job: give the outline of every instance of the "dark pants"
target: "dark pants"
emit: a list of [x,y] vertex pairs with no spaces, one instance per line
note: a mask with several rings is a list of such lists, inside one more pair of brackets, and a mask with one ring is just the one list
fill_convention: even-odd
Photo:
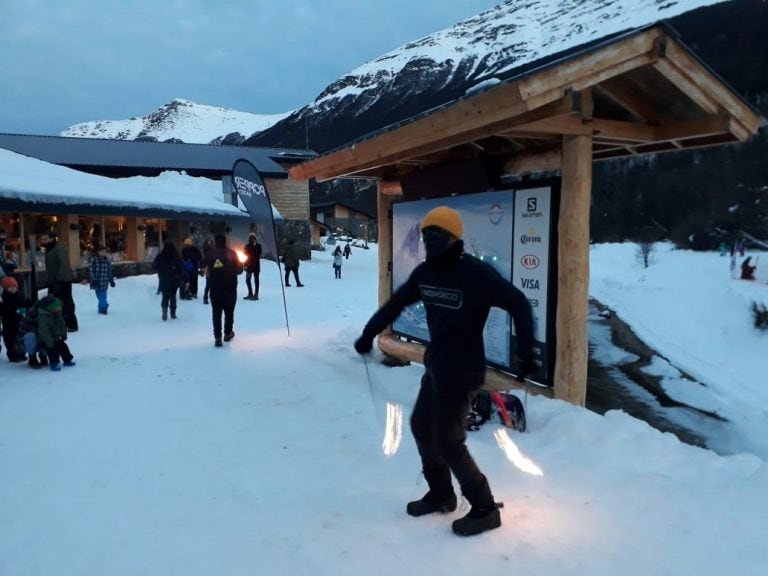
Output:
[[205,279],[204,296],[204,302],[208,302],[210,290],[208,277],[206,275]]
[[177,296],[178,286],[161,286],[161,292],[162,296],[161,299],[161,306],[164,310],[170,308],[170,313],[175,314],[177,307]]
[[222,312],[224,317],[223,333],[226,334],[233,332],[234,315],[234,311],[236,303],[236,293],[229,292],[224,294],[218,294],[212,291],[210,295],[210,302],[212,309],[213,331],[215,339],[221,338],[222,334]]
[[423,471],[431,492],[440,499],[453,493],[451,473],[455,476],[464,495],[473,507],[493,507],[494,501],[488,483],[466,447],[466,429],[470,403],[483,381],[483,375],[448,376],[438,382],[428,371],[422,378],[420,390],[411,417],[411,427],[422,462]]
[[56,340],[53,347],[51,348],[46,347],[46,351],[51,364],[59,363],[62,359],[65,363],[74,359],[65,341],[61,340]]
[[285,266],[285,285],[289,287],[289,273],[293,271],[295,282],[297,286],[301,284],[298,274],[298,266],[291,267]]
[[14,362],[26,359],[25,353],[20,349],[16,342],[19,329],[18,323],[14,324],[7,321],[3,323],[2,330],[2,337],[6,347],[6,353],[9,361]]
[[[248,292],[248,296],[254,296],[258,297],[259,293],[259,280],[260,270],[246,270],[246,276],[245,280]],[[251,280],[253,277],[253,290],[251,284]]]
[[198,294],[198,270],[194,270],[190,272],[189,271],[188,276],[189,281],[188,283],[190,296],[196,298]]
[[62,301],[62,314],[64,318],[68,331],[74,331],[78,330],[78,321],[75,312],[75,304],[72,295],[72,282],[60,281],[56,281],[49,287],[49,293]]

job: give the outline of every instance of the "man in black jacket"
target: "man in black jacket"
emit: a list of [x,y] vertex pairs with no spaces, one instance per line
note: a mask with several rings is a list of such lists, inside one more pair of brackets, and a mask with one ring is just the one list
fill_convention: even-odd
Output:
[[442,205],[430,211],[421,222],[421,232],[427,255],[426,261],[417,266],[406,281],[372,317],[355,343],[355,350],[362,355],[371,351],[374,337],[395,320],[405,307],[421,300],[425,306],[430,339],[424,358],[425,371],[411,418],[411,427],[418,449],[429,490],[424,497],[408,504],[407,513],[415,517],[435,512],[447,513],[455,510],[457,502],[451,479],[452,472],[472,507],[466,516],[453,522],[453,531],[460,535],[472,535],[501,526],[500,514],[487,481],[466,447],[466,423],[471,400],[483,384],[486,367],[483,332],[490,308],[494,306],[508,311],[514,320],[518,357],[518,379],[522,380],[534,371],[532,348],[533,336],[532,311],[523,293],[502,277],[490,265],[463,253],[463,225],[458,212]]
[[243,272],[243,266],[239,261],[235,252],[227,247],[227,240],[225,234],[216,234],[214,238],[214,246],[205,258],[205,271],[210,291],[210,301],[212,308],[213,331],[216,347],[222,347],[222,312],[224,316],[224,335],[223,340],[228,342],[233,339],[235,335],[233,330],[234,318],[234,313],[237,297],[237,276]]
[[[244,249],[246,257],[245,269],[246,271],[246,283],[248,294],[245,298],[247,300],[258,300],[259,296],[260,278],[259,280],[260,270],[260,262],[262,251],[261,245],[257,242],[257,238],[255,234],[251,233],[248,238],[248,243]],[[252,277],[254,285],[252,289],[251,282]]]
[[76,313],[76,307],[72,293],[72,285],[75,278],[70,264],[68,251],[64,244],[58,242],[55,235],[46,232],[41,235],[41,246],[45,246],[45,263],[49,289],[48,293],[59,298],[63,304],[63,314],[68,332],[78,331],[79,325]]

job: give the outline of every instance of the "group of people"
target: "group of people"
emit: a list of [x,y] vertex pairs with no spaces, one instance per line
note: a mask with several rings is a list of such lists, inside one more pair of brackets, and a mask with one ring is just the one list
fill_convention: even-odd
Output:
[[[2,321],[2,332],[9,362],[27,362],[31,368],[37,369],[47,365],[54,371],[60,371],[62,366],[75,366],[74,357],[67,343],[68,333],[79,331],[76,308],[72,293],[72,287],[75,277],[69,261],[68,250],[53,233],[43,233],[40,238],[40,246],[45,250],[45,267],[48,284],[48,294],[37,302],[24,296],[20,290],[19,281],[11,274],[6,274],[0,281],[2,292],[0,306],[0,317]],[[115,286],[111,261],[104,246],[92,245],[89,263],[89,283],[96,296],[98,313],[106,315],[108,310],[107,289]]]
[[[483,385],[486,365],[482,331],[492,306],[508,311],[514,321],[517,344],[517,378],[522,381],[534,372],[532,311],[526,296],[485,262],[466,256],[463,249],[463,224],[457,212],[443,205],[430,211],[421,222],[420,229],[427,259],[415,268],[407,280],[369,320],[353,347],[361,356],[371,352],[374,338],[396,319],[406,306],[420,301],[424,304],[430,337],[424,357],[424,372],[410,421],[428,490],[422,498],[407,503],[406,513],[413,517],[454,511],[458,505],[452,475],[472,507],[469,512],[452,523],[454,533],[468,537],[501,526],[500,506],[495,500],[488,481],[466,447],[466,423],[471,401]],[[35,364],[49,363],[52,369],[75,365],[67,344],[67,309],[73,317],[75,307],[63,300],[71,295],[71,278],[53,263],[51,277],[52,293],[34,304],[23,299],[13,278],[2,278],[2,320],[13,327],[25,308],[35,309],[37,347],[34,356]],[[253,236],[249,237],[245,266],[227,243],[225,234],[217,234],[211,247],[204,249],[197,261],[204,274],[212,308],[214,343],[217,348],[234,337],[234,312],[237,296],[237,277],[247,269],[248,300],[258,299],[260,247]],[[185,254],[167,241],[153,263],[160,280],[162,319],[177,317],[176,294],[185,278]],[[91,287],[96,291],[99,312],[107,313],[106,290],[115,283],[98,247],[91,261]],[[298,276],[299,261],[293,240],[289,242],[283,255],[286,286],[290,286],[288,273],[293,273],[296,286],[302,286]],[[340,278],[342,251],[338,246],[332,255],[336,278]],[[55,242],[48,238],[46,258],[60,258]],[[186,259],[194,260],[195,250],[186,250]],[[196,283],[190,282],[190,292],[196,296]],[[2,336],[15,334],[12,328]]]
[[337,245],[333,253],[332,252],[334,274],[336,279],[341,279],[341,272],[344,259],[348,259],[351,254],[351,248],[349,243],[347,243],[342,251],[341,247]]
[[167,240],[153,262],[152,267],[157,272],[161,297],[161,317],[163,321],[177,318],[177,294],[182,290],[182,297],[197,298],[199,274],[205,277],[204,304],[211,304],[214,345],[220,347],[234,338],[234,313],[236,304],[238,276],[247,270],[246,283],[248,290],[247,300],[258,300],[261,248],[255,234],[250,234],[248,242],[244,251],[246,262],[242,263],[235,251],[228,247],[226,235],[219,233],[214,236],[213,243],[206,242],[201,250],[195,246],[191,238],[186,239],[180,253],[172,241]]
[[47,365],[54,371],[60,371],[62,366],[75,366],[74,358],[67,344],[68,330],[63,313],[64,305],[61,299],[51,294],[35,302],[23,295],[19,290],[18,280],[7,274],[0,282],[2,290],[0,305],[0,317],[2,321],[3,341],[6,347],[6,354],[10,362],[28,362],[29,367],[37,369]]

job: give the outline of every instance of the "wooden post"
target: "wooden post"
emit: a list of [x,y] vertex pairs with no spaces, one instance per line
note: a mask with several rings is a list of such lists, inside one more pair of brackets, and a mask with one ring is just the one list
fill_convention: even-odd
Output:
[[135,217],[126,217],[125,222],[125,256],[126,260],[131,261],[139,262],[143,260],[144,250],[144,238],[143,231],[138,231],[138,226],[143,224],[143,219]]
[[392,227],[391,210],[393,202],[391,196],[383,194],[379,191],[377,195],[378,223],[378,255],[379,273],[378,300],[380,306],[386,302],[391,296],[392,260]]
[[62,242],[68,251],[69,261],[71,268],[79,268],[81,264],[80,233],[79,232],[79,220],[77,215],[67,214],[58,218],[58,226],[59,242]]
[[556,317],[556,363],[554,373],[554,394],[556,398],[583,406],[586,400],[588,348],[587,322],[588,310],[590,204],[592,181],[592,136],[564,136],[563,143],[562,189],[558,227],[559,236],[558,255],[558,297]]

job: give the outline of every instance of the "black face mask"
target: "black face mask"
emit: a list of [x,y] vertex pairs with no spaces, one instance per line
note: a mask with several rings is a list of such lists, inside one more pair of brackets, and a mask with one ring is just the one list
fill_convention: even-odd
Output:
[[433,258],[444,252],[448,247],[453,237],[450,233],[436,226],[430,226],[422,230],[422,237],[426,252],[427,258]]

